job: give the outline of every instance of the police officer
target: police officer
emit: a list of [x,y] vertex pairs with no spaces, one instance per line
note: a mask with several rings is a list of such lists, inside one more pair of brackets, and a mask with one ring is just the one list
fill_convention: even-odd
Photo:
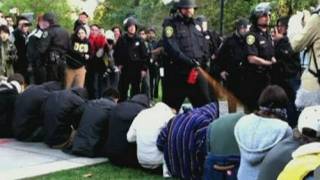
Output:
[[68,31],[62,28],[58,23],[55,14],[51,13],[46,13],[43,17],[44,25],[42,25],[46,28],[39,43],[39,51],[41,54],[45,54],[45,62],[47,74],[46,81],[57,81],[64,82],[64,76],[66,64],[66,54],[70,47],[70,40]]
[[201,26],[205,39],[206,44],[208,47],[207,46],[208,51],[206,57],[207,55],[208,62],[207,62],[209,69],[210,67],[209,71],[212,76],[218,78],[217,73],[218,75],[218,71],[216,63],[216,59],[218,51],[219,48],[222,42],[222,38],[220,37],[218,33],[213,30],[209,30],[208,27],[208,21],[206,17],[202,15],[198,17],[197,16],[197,20],[201,22]]
[[142,78],[146,76],[147,70],[147,64],[148,52],[144,42],[137,34],[137,22],[135,18],[129,16],[124,22],[124,28],[126,32],[118,41],[114,49],[114,57],[116,65],[118,66],[121,72],[119,86],[120,96],[120,100],[123,101],[127,99],[127,95],[130,84],[131,86],[131,96],[135,95],[141,92],[140,85]]
[[164,48],[169,57],[170,62],[166,63],[164,84],[165,85],[163,101],[178,111],[180,108],[185,98],[188,97],[194,107],[198,107],[210,102],[210,98],[208,94],[208,84],[204,78],[197,72],[196,67],[200,65],[205,68],[206,64],[206,57],[205,41],[200,22],[194,19],[194,11],[197,6],[194,0],[182,0],[175,4],[177,9],[176,13],[170,17],[165,19],[163,25],[164,30],[163,35],[163,42]]
[[245,92],[246,96],[245,100],[248,102],[244,102],[247,107],[252,110],[257,108],[257,101],[262,91],[270,82],[270,74],[272,66],[276,61],[275,57],[274,48],[271,35],[268,29],[270,23],[271,9],[269,3],[260,3],[255,7],[251,13],[250,20],[252,24],[250,31],[246,37],[247,56],[246,71],[246,79],[247,84],[243,87],[247,87],[246,88]]
[[[241,18],[236,21],[235,26],[235,32],[230,36],[225,39],[222,45],[219,50],[217,59],[216,60],[216,64],[219,66],[221,79],[225,82],[225,85],[228,89],[232,93],[241,100],[242,98],[242,93],[243,73],[243,69],[242,67],[243,63],[247,58],[246,47],[246,43],[245,38],[249,29],[248,30],[249,20]],[[236,106],[235,102],[228,101],[229,109],[230,113],[236,111]]]

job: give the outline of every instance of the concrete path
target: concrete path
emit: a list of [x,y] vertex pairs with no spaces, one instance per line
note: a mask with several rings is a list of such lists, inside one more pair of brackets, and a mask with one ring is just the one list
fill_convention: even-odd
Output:
[[0,139],[0,180],[6,180],[27,178],[46,174],[59,171],[91,165],[108,161],[106,158],[85,158],[74,156],[64,153],[60,150],[50,149],[45,144],[41,143],[24,143],[11,139]]

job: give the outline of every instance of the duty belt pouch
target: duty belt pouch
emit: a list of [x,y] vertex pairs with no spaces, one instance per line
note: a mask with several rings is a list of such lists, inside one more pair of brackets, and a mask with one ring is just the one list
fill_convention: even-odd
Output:
[[56,51],[51,51],[49,54],[49,64],[60,64],[58,63],[62,61],[62,57],[61,57],[60,53],[59,53]]

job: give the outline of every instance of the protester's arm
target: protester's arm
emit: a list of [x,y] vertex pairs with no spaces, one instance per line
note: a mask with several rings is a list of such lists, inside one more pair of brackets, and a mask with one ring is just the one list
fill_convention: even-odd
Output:
[[298,52],[302,51],[305,48],[309,48],[307,47],[311,46],[315,39],[316,38],[319,26],[319,19],[318,15],[313,15],[307,23],[303,30],[300,34],[298,34],[292,38],[289,39],[292,47],[293,51]]

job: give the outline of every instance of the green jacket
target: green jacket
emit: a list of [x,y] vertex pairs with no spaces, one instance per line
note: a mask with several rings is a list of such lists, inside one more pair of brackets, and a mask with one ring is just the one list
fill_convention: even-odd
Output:
[[244,113],[232,113],[234,114],[229,114],[221,117],[210,124],[208,128],[207,135],[207,143],[208,153],[212,153],[216,155],[226,156],[233,155],[240,155],[240,153],[237,142],[236,142],[234,134],[234,128],[239,119],[243,116],[244,116]]

